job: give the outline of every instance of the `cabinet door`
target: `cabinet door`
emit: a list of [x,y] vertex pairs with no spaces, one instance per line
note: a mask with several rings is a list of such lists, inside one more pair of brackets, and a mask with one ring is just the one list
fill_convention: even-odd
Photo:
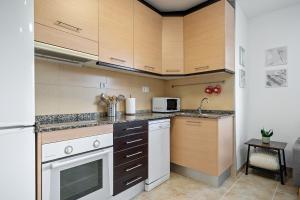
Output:
[[183,74],[184,70],[183,55],[183,17],[163,17],[162,26],[162,73],[165,74]]
[[184,17],[184,45],[185,67],[186,73],[194,73],[219,69],[223,69],[225,65],[225,23],[224,16],[225,14],[224,9],[225,1],[222,0],[209,6],[192,13]]
[[218,173],[218,148],[217,119],[204,119],[180,117],[177,117],[172,120],[171,139],[171,162],[182,166],[186,167],[211,175],[216,176]]
[[100,61],[114,64],[129,67],[133,67],[133,0],[100,0],[100,8],[99,13],[100,17],[99,34],[99,57]]
[[98,0],[36,0],[35,3],[36,40],[58,46],[88,53],[98,55],[98,7]]
[[135,0],[134,3],[134,67],[141,70],[148,71],[156,73],[161,73],[162,53],[162,16],[144,5],[140,1]]

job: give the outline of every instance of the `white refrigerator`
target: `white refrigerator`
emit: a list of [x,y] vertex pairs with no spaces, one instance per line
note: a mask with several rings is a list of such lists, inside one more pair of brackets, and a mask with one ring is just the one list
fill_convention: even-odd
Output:
[[0,3],[0,200],[35,200],[35,155],[34,112],[34,32],[33,28],[34,20],[34,4],[33,0],[1,0]]

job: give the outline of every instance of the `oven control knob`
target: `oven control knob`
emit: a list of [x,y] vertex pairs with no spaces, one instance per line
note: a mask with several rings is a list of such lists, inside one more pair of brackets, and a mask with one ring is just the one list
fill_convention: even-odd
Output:
[[100,141],[99,140],[95,140],[93,144],[94,148],[99,148],[100,146]]
[[73,147],[72,146],[69,146],[65,147],[65,153],[67,154],[71,154],[73,151]]

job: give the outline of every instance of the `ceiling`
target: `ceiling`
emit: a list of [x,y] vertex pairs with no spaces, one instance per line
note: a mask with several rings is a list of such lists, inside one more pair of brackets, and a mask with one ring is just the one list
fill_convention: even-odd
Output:
[[237,4],[238,3],[249,18],[252,18],[260,15],[266,13],[276,10],[291,6],[295,4],[300,3],[300,0],[237,0]]
[[208,0],[143,0],[145,1],[157,9],[162,12],[167,12],[180,11],[184,11],[189,9],[197,5],[206,1]]

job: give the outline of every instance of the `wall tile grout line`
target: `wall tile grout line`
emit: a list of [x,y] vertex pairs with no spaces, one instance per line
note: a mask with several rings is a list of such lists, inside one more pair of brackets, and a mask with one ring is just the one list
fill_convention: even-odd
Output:
[[224,193],[220,199],[220,200],[224,199],[224,198],[233,188],[236,184],[244,175],[243,173],[240,177],[235,180],[235,181],[228,190]]

